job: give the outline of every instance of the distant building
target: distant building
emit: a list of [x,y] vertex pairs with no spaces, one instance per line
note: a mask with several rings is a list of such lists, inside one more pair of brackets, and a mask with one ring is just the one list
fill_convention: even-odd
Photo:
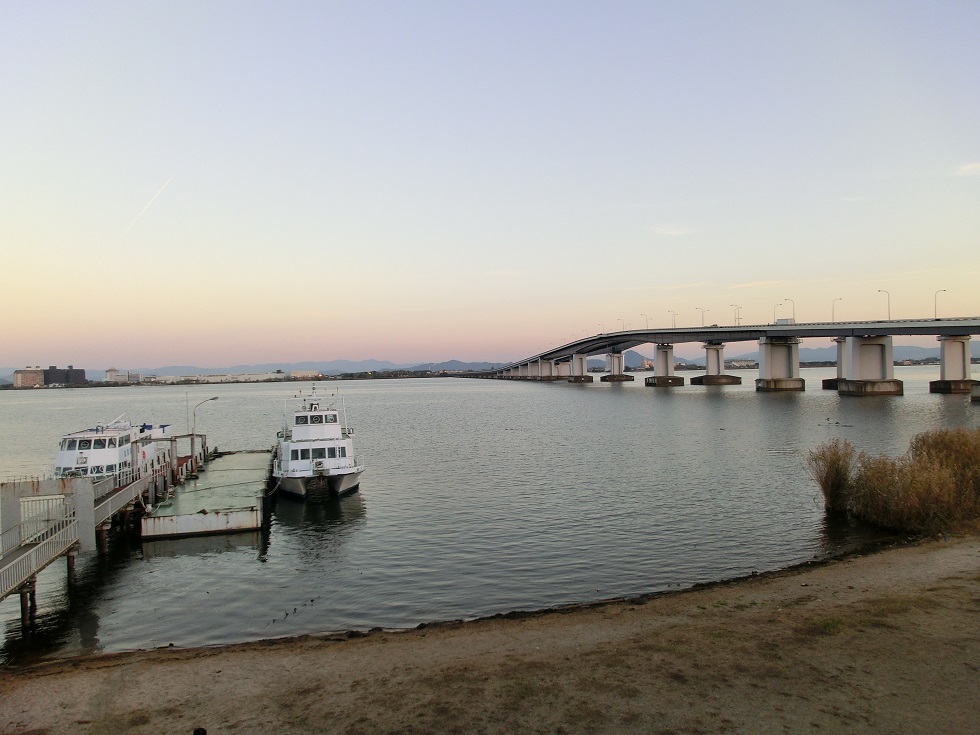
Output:
[[143,382],[143,375],[139,373],[135,373],[128,371],[122,371],[115,368],[108,368],[106,371],[106,382],[127,384],[132,383],[139,383]]
[[63,385],[75,386],[87,383],[84,369],[76,369],[70,365],[65,370],[52,366],[46,369],[42,369],[38,366],[15,371],[13,378],[13,387],[24,388],[31,388],[44,386]]
[[70,386],[79,385],[83,385],[87,382],[84,369],[76,369],[70,364],[66,369],[60,369],[55,366],[51,366],[44,371],[44,385],[66,385]]
[[28,367],[24,369],[14,371],[13,378],[13,388],[29,388],[40,387],[44,385],[44,372],[39,366],[32,368]]

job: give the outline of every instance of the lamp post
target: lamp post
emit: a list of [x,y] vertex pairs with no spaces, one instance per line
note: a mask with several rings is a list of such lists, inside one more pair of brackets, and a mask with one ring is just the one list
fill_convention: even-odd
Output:
[[677,312],[668,309],[668,313],[672,315],[672,328],[676,328],[676,318]]
[[646,329],[649,329],[649,316],[641,313],[641,316],[645,318],[646,320]]
[[604,325],[600,323],[599,325],[600,327],[600,334],[604,334],[605,333],[604,329]]
[[204,400],[195,405],[192,413],[193,419],[193,425],[191,437],[191,458],[193,470],[196,474],[197,467],[196,448],[196,409],[201,405],[206,402],[218,400],[218,395]]
[[701,326],[703,327],[705,326],[704,315],[706,311],[710,311],[704,309],[700,307],[694,307],[701,312]]
[[938,293],[945,292],[947,289],[941,289],[936,291],[934,295],[934,318],[938,319]]
[[795,301],[792,299],[788,298],[784,298],[784,301],[787,301],[791,303],[792,310],[791,314],[791,318],[795,324]]
[[776,311],[778,307],[782,305],[782,302],[780,302],[774,305],[773,315],[774,313],[773,323],[775,324],[777,320],[777,315]]
[[622,322],[622,331],[626,331],[627,324],[623,318],[618,319]]
[[842,300],[842,297],[838,297],[833,300],[832,305],[832,322],[836,322],[835,315],[835,306],[836,302]]
[[881,289],[877,289],[879,293],[885,293],[887,301],[887,317],[889,321],[891,320],[890,309],[890,295],[889,291]]
[[734,304],[730,304],[730,306],[734,307],[734,320],[735,326],[739,326],[739,311],[742,307],[738,305]]

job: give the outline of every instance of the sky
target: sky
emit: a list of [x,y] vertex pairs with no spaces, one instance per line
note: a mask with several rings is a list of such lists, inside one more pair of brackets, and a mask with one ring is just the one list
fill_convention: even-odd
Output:
[[980,316],[980,4],[974,0],[597,2],[396,2],[94,1],[0,0],[0,366],[73,365],[94,370],[184,364],[203,366],[372,358],[404,363],[467,360],[513,361],[601,331],[701,324],[760,324],[787,317],[811,321]]

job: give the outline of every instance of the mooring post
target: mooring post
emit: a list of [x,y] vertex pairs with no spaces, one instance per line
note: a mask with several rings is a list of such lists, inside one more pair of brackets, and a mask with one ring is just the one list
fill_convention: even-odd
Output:
[[78,552],[74,549],[72,549],[66,554],[67,566],[67,580],[69,585],[74,584],[75,578],[75,558]]
[[20,596],[21,618],[22,626],[29,627],[36,615],[36,576],[32,576],[19,589]]
[[98,526],[96,530],[98,550],[99,554],[108,554],[108,540],[107,533],[108,529],[107,525],[103,523]]

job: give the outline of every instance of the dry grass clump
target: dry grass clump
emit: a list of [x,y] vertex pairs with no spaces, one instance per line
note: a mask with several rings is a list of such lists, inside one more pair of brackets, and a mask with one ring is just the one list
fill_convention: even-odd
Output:
[[899,458],[880,457],[856,452],[850,443],[835,439],[808,453],[807,463],[824,494],[826,509],[837,512],[846,512],[873,524],[892,529],[920,533],[936,533],[951,530],[961,523],[976,522],[980,517],[980,430],[953,429],[923,433],[914,438],[906,455]]

